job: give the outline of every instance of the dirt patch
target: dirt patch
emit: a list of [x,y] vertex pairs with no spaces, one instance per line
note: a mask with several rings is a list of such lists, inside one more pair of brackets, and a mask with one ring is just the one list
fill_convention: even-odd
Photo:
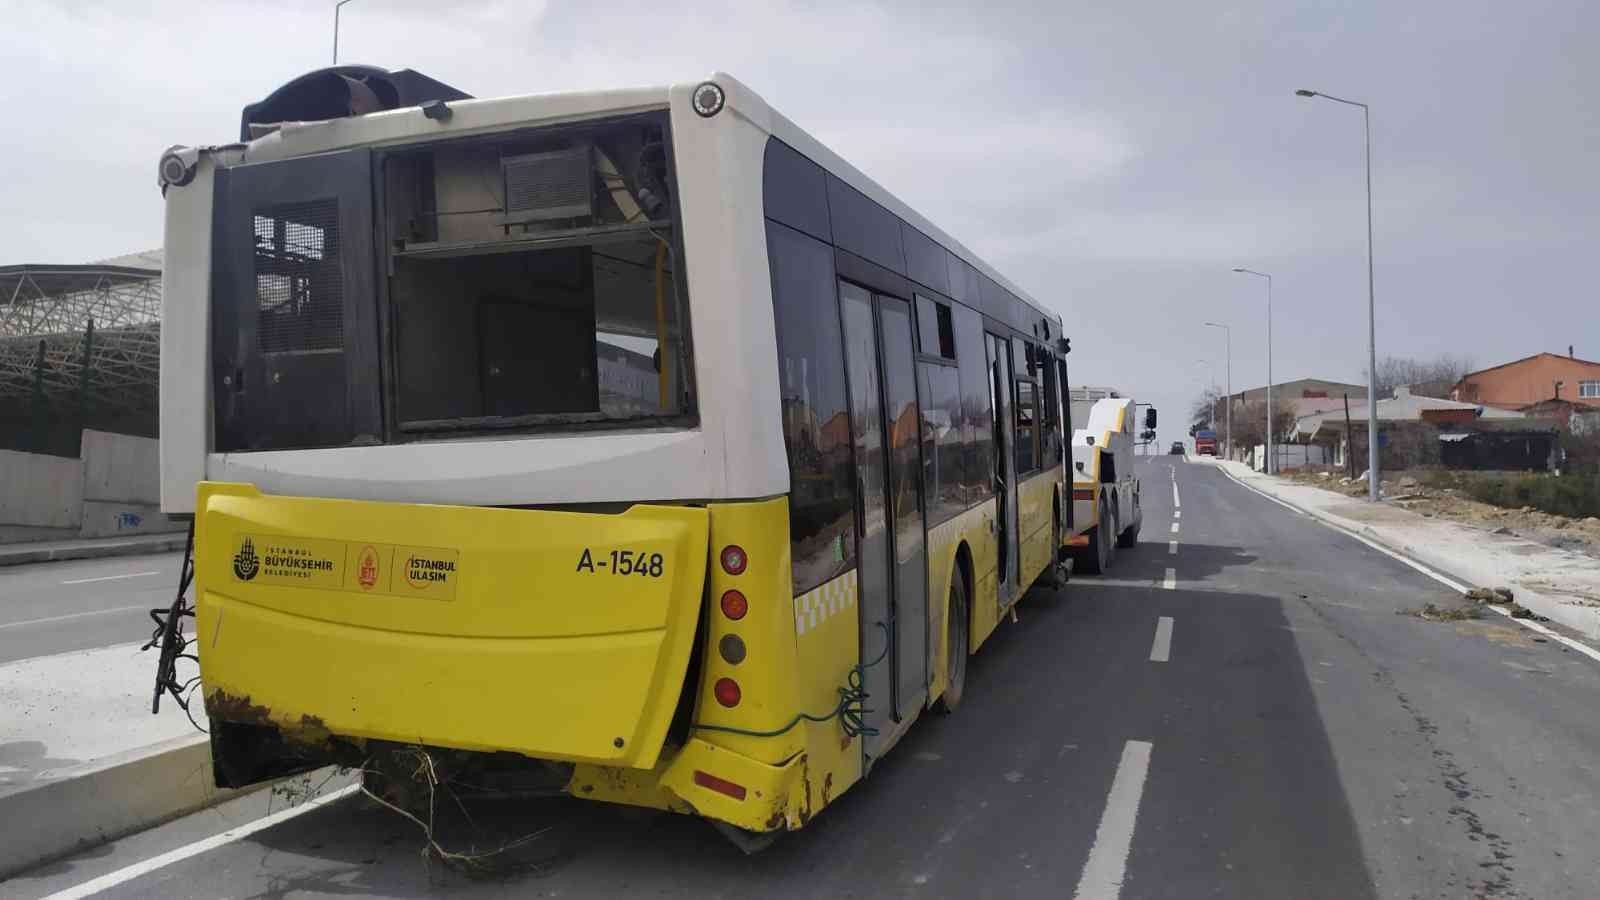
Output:
[[1425,621],[1438,622],[1455,622],[1481,619],[1485,613],[1476,605],[1440,605],[1429,602],[1419,608],[1400,610],[1401,614],[1410,615]]
[[[1441,476],[1441,470],[1409,470],[1386,475],[1382,482],[1385,499],[1390,507],[1411,511],[1427,518],[1436,518],[1468,525],[1493,533],[1523,538],[1547,546],[1583,553],[1600,559],[1600,517],[1572,518],[1546,513],[1526,506],[1519,508],[1502,508],[1470,498],[1455,488],[1437,486],[1449,480]],[[1288,479],[1352,497],[1366,497],[1366,481],[1344,477],[1341,473],[1324,468],[1299,470],[1283,475]],[[1369,506],[1358,508],[1335,509],[1341,515],[1364,521],[1384,521],[1382,512]]]
[[1458,633],[1479,636],[1494,643],[1521,648],[1531,648],[1536,646],[1531,633],[1526,629],[1510,625],[1483,621],[1464,621],[1454,624]]

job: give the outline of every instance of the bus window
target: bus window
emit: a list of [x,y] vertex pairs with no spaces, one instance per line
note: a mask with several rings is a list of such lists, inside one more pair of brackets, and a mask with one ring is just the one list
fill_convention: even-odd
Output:
[[953,324],[959,370],[960,407],[962,418],[962,437],[964,448],[964,503],[970,506],[990,497],[994,489],[994,435],[991,423],[993,410],[981,314],[966,306],[959,305],[953,308]]
[[686,318],[675,244],[662,127],[648,122],[514,135],[400,152],[386,160],[384,170],[397,418],[402,433],[547,425],[570,428],[691,413]]
[[1014,416],[1017,473],[1020,477],[1039,469],[1038,431],[1039,393],[1037,379],[1037,365],[1034,345],[1019,338],[1012,338],[1012,345],[1015,391],[1013,396],[1015,405]]
[[847,408],[843,353],[835,295],[836,288],[832,248],[785,226],[768,222],[768,243],[778,347],[783,429],[791,479],[790,514],[794,592],[797,596],[851,568],[856,551],[850,425]]

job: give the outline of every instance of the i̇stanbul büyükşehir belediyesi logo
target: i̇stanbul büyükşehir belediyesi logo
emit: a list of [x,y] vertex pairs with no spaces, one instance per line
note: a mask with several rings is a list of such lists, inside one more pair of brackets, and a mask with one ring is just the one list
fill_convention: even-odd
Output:
[[248,581],[253,579],[259,571],[259,559],[255,553],[252,541],[247,537],[242,541],[239,551],[233,556],[233,571],[240,580]]

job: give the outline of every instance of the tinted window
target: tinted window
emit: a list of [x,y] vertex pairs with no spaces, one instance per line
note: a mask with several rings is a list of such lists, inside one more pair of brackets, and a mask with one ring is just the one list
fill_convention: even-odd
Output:
[[826,241],[831,239],[825,180],[822,168],[779,140],[770,139],[765,153],[763,184],[765,215]]
[[835,245],[902,275],[906,272],[900,219],[869,198],[835,178],[827,176],[828,202]]
[[903,225],[903,235],[907,276],[928,287],[943,293],[949,294],[949,273],[946,261],[946,252],[939,244],[909,225]]
[[1043,377],[1043,389],[1044,403],[1042,439],[1043,450],[1042,461],[1044,467],[1059,466],[1062,461],[1063,447],[1061,418],[1060,393],[1057,374],[1058,368],[1053,361],[1040,349],[1039,354],[1040,371]]
[[953,325],[959,365],[959,382],[964,454],[965,503],[969,505],[975,504],[991,495],[993,490],[994,450],[991,422],[992,406],[981,316],[973,309],[959,305],[953,308]]
[[965,508],[965,483],[964,436],[967,427],[962,413],[959,374],[954,366],[922,361],[919,365],[919,387],[922,415],[923,480],[929,527],[951,518]]
[[827,245],[770,221],[767,228],[780,368],[780,393],[786,448],[791,475],[790,520],[795,594],[800,594],[847,570],[853,563],[855,548],[850,434],[832,251]]
[[1019,338],[1012,338],[1013,369],[1015,376],[1015,399],[1014,419],[1016,451],[1016,466],[1019,476],[1032,472],[1039,467],[1038,439],[1039,391],[1035,375],[1037,368],[1034,345]]

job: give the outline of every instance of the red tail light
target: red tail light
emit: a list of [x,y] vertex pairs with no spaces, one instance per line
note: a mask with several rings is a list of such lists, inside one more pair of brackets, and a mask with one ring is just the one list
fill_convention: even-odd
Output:
[[693,780],[695,784],[718,792],[738,800],[744,800],[747,792],[745,787],[696,769],[694,773]]
[[736,576],[742,574],[746,569],[748,560],[745,551],[737,545],[728,545],[720,552],[720,562],[722,567],[727,574]]
[[729,590],[722,595],[720,602],[720,607],[724,615],[728,618],[735,621],[743,619],[748,611],[748,602],[745,596],[739,590]]
[[742,692],[737,682],[730,678],[721,678],[714,684],[714,695],[718,702],[725,707],[731,708],[738,705],[742,698]]
[[1094,498],[1094,494],[1093,490],[1073,490],[1073,500],[1092,501]]

